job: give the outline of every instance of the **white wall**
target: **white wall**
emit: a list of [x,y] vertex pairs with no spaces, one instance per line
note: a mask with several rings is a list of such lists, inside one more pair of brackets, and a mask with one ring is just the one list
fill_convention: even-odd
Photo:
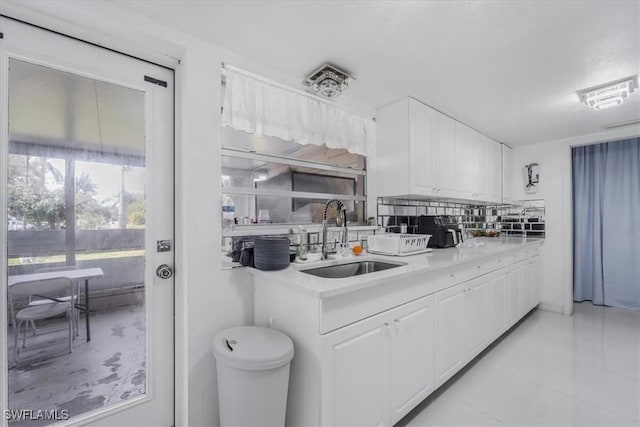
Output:
[[[630,138],[640,135],[640,126],[629,126],[617,130],[567,139],[513,148],[513,174],[512,191],[514,200],[545,199],[546,237],[542,250],[543,280],[541,308],[565,314],[571,314],[573,297],[572,281],[573,277],[572,216],[571,147]],[[523,174],[524,166],[533,162],[540,164],[540,181],[538,193],[534,195],[526,195]]]

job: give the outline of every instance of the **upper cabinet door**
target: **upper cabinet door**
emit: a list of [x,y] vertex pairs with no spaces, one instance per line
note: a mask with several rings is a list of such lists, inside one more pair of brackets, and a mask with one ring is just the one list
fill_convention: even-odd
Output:
[[501,144],[498,143],[490,139],[485,137],[487,142],[487,183],[488,187],[487,200],[493,202],[499,203],[502,199],[502,176]]
[[458,165],[456,159],[456,145],[455,122],[452,118],[435,111],[434,118],[434,160],[433,164],[436,175],[437,193],[444,197],[457,197],[457,192],[456,177]]
[[409,107],[410,117],[409,121],[410,133],[410,144],[412,177],[413,181],[411,187],[418,193],[426,192],[428,194],[432,194],[436,189],[436,175],[434,169],[434,145],[435,117],[437,113],[434,110],[423,104],[411,99],[409,103]]
[[513,150],[507,146],[502,143],[502,168],[501,166],[502,174],[502,201],[505,203],[511,203],[513,199],[512,195],[513,179],[512,167],[513,163]]
[[502,164],[500,144],[459,122],[412,98],[406,98],[381,108],[377,112],[377,136],[375,165],[371,172],[377,176],[378,196],[403,196],[433,199],[474,200],[483,202],[500,203],[502,196]]
[[477,190],[477,180],[479,168],[479,164],[478,155],[479,151],[478,134],[472,129],[461,123],[455,122],[456,148],[456,156],[457,168],[456,172],[457,178],[457,187],[462,197],[468,199],[472,199]]
[[477,139],[476,155],[477,173],[475,181],[475,186],[474,199],[486,201],[490,201],[490,187],[492,163],[491,154],[491,146],[494,142],[489,138],[484,135],[478,133],[476,137]]

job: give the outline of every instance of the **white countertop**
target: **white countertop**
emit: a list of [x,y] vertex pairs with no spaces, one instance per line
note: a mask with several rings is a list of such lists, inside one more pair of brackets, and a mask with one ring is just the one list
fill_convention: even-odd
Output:
[[[469,263],[481,259],[506,254],[529,247],[542,244],[545,239],[537,238],[504,237],[494,238],[480,238],[472,239],[454,248],[440,249],[435,249],[431,252],[410,256],[400,257],[365,254],[358,256],[352,255],[345,257],[340,256],[324,261],[297,263],[293,263],[285,269],[274,271],[264,271],[252,268],[251,272],[255,275],[256,284],[263,276],[295,287],[301,291],[313,294],[321,298],[325,298],[348,293],[402,278],[409,275],[431,272]],[[399,267],[372,273],[345,278],[324,278],[301,272],[303,270],[364,260],[378,260],[393,263],[404,264]]]

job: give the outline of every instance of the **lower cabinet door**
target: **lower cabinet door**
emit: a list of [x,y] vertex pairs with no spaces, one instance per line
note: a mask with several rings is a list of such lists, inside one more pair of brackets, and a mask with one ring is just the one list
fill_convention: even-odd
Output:
[[337,330],[324,336],[322,342],[321,426],[390,426],[389,409],[389,337],[392,326],[388,311]]
[[490,288],[490,297],[491,307],[489,315],[489,330],[490,340],[492,341],[504,332],[506,328],[507,306],[507,274],[502,272],[490,278],[489,286]]
[[536,256],[526,261],[525,268],[524,281],[526,288],[526,300],[525,311],[528,311],[540,303],[540,290],[541,286],[540,279],[541,275],[539,270],[540,270],[539,256]]
[[532,283],[534,290],[533,294],[534,296],[534,305],[537,305],[541,303],[542,285],[543,276],[542,271],[542,267],[541,258],[539,255],[533,257],[532,260],[533,268]]
[[391,366],[390,370],[391,382],[391,423],[393,424],[397,422],[416,406],[435,389],[434,378],[434,317],[433,294],[404,305],[390,311],[392,323],[390,346]]
[[490,283],[487,277],[485,277],[468,282],[466,287],[467,297],[467,311],[468,315],[467,324],[467,343],[468,347],[466,360],[470,360],[482,351],[488,345],[489,339],[489,333],[490,319],[492,308],[490,305]]
[[507,291],[508,297],[507,302],[508,308],[507,312],[508,314],[508,325],[511,326],[519,319],[521,314],[520,310],[521,302],[521,268],[520,264],[517,264],[507,272]]
[[466,284],[459,284],[435,294],[434,306],[435,310],[435,341],[436,387],[440,386],[464,366],[467,352],[466,325]]

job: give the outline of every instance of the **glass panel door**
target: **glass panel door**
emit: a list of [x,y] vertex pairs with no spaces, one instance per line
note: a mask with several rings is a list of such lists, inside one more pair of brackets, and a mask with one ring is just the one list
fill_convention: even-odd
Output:
[[[8,425],[38,426],[69,419],[85,423],[100,417],[103,424],[173,425],[173,316],[162,315],[173,311],[173,280],[161,280],[154,274],[158,263],[172,264],[173,252],[158,254],[157,240],[173,241],[172,91],[144,82],[144,68],[160,68],[33,28],[28,30],[59,43],[57,47],[75,58],[74,66],[59,67],[50,57],[7,55],[8,113],[5,168],[6,196],[2,207],[7,209],[6,313],[8,321],[5,337]],[[83,66],[85,49],[88,55],[111,55],[110,61],[90,62],[94,66],[101,65],[100,75],[121,76],[118,67],[138,62],[142,71],[129,80],[94,78]],[[16,24],[2,20],[5,42],[17,34],[4,24]],[[66,43],[78,51],[63,49]]]
[[[11,366],[8,371],[9,411],[27,409],[39,413],[54,410],[53,417],[74,416],[145,393],[145,250],[144,93],[139,91],[10,58],[9,82],[8,255],[9,293],[14,314],[7,344]],[[74,278],[71,293],[50,294],[46,288],[51,273]],[[67,312],[60,314],[51,307],[63,303],[73,307]],[[22,293],[20,286],[41,285]],[[89,280],[89,295],[85,295],[84,281]],[[69,347],[68,322],[73,329]],[[84,306],[88,298],[89,312]]]

